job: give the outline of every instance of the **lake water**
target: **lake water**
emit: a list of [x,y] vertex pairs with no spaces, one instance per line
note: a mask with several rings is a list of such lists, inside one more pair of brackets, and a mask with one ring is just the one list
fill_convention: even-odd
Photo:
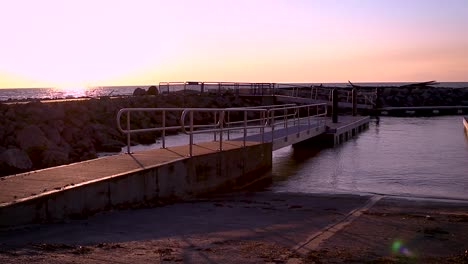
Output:
[[323,149],[295,148],[290,147],[278,150],[273,153],[273,167],[272,171],[274,182],[270,189],[280,192],[329,193],[372,193],[416,197],[447,198],[468,200],[468,137],[464,131],[461,116],[439,116],[441,117],[413,118],[382,117],[379,121],[373,120],[369,129],[347,142],[334,148]]

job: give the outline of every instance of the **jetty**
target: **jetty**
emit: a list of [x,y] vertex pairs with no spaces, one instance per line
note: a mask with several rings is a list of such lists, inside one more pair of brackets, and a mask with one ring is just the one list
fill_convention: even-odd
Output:
[[[116,117],[117,126],[121,132],[127,135],[126,153],[4,177],[0,181],[0,226],[7,226],[46,222],[54,222],[69,218],[81,218],[100,211],[116,208],[145,206],[166,201],[181,200],[214,192],[239,189],[270,178],[269,172],[272,167],[272,151],[291,145],[310,144],[315,141],[326,142],[331,146],[342,143],[366,129],[369,123],[369,116],[357,116],[355,96],[353,115],[338,115],[338,100],[333,101],[331,117],[328,103],[302,104],[272,104],[255,107],[225,108],[125,108],[120,110]],[[161,148],[142,151],[132,151],[131,137],[136,133],[157,132],[161,134]],[[161,118],[157,127],[134,128],[132,121],[142,113],[153,114]],[[186,134],[187,143],[170,147],[166,143],[167,134],[175,131]],[[166,126],[168,118],[175,118],[180,121],[178,125]],[[213,140],[198,139],[198,135],[211,135]],[[272,100],[267,94],[265,101]]]

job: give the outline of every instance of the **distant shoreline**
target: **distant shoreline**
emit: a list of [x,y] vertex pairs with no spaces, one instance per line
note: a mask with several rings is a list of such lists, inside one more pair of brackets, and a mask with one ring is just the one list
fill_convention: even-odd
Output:
[[[82,98],[97,98],[105,96],[128,96],[133,95],[134,89],[139,88],[146,89],[152,85],[130,85],[128,86],[98,86],[74,90],[74,89],[42,88],[0,88],[0,102],[21,102],[39,100],[74,100]],[[364,87],[397,87],[403,85],[412,84],[412,82],[356,82],[352,84]],[[342,88],[349,87],[349,83],[276,83],[280,87],[286,85],[292,85],[303,86],[305,87],[322,85],[325,87],[333,87]],[[453,89],[468,88],[468,82],[438,82],[438,84],[433,86],[435,88],[449,88]],[[181,85],[181,90],[184,85]]]

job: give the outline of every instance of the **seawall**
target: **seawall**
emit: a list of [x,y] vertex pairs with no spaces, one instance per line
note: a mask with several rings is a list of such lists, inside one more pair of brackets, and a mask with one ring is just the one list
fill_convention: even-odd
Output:
[[[222,152],[214,151],[207,151],[207,146],[200,148],[201,152],[191,157],[178,156],[173,160],[166,162],[158,162],[135,169],[130,166],[126,172],[124,165],[122,172],[72,185],[59,188],[47,187],[53,190],[36,195],[33,195],[19,199],[11,198],[9,202],[0,203],[0,226],[7,226],[46,222],[56,222],[68,218],[82,218],[99,211],[115,208],[123,208],[156,203],[167,200],[179,200],[218,191],[236,189],[257,181],[269,175],[264,173],[271,169],[272,161],[272,143],[259,144],[255,143],[245,147],[235,146]],[[97,175],[96,170],[107,170],[102,165],[103,160],[107,160],[108,167],[124,163],[133,164],[143,164],[150,159],[155,159],[159,152],[172,150],[154,150],[154,152],[139,153],[144,156],[122,154],[79,163],[52,168],[40,171],[32,175],[35,181],[45,183],[49,177],[49,185],[54,183],[54,173],[73,179],[74,175],[65,175],[65,172],[75,171],[87,174],[91,177]],[[4,183],[8,185],[8,181],[22,176],[18,175],[5,179]],[[160,156],[167,159],[167,153]]]

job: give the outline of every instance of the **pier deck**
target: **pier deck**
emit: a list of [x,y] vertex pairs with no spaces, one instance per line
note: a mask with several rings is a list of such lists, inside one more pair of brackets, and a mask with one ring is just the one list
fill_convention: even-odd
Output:
[[238,188],[262,179],[264,172],[271,167],[273,150],[289,145],[297,144],[304,140],[326,133],[335,138],[334,144],[340,143],[357,134],[357,128],[361,129],[369,123],[369,117],[340,117],[337,124],[326,121],[327,126],[321,125],[321,128],[308,126],[306,130],[301,131],[302,125],[279,131],[277,140],[271,137],[263,143],[253,137],[243,141],[223,141],[223,148],[220,152],[220,141],[195,143],[192,147],[192,157],[190,157],[190,146],[186,145],[140,151],[130,154],[113,155],[87,161],[9,176],[0,179],[0,226],[8,226],[14,224],[24,224],[40,221],[56,221],[68,216],[100,211],[117,206],[136,204],[157,199],[183,199],[194,195],[212,192],[225,188]]
[[[126,154],[113,155],[77,163],[44,169],[16,175],[8,176],[0,179],[0,207],[13,203],[25,201],[36,197],[50,194],[73,187],[127,174],[131,172],[141,171],[150,168],[179,160],[188,158],[189,149],[188,145],[169,147],[165,149],[160,148],[136,152],[130,155]],[[201,142],[193,146],[193,155],[196,156],[219,152],[219,142]],[[223,146],[225,150],[229,150],[242,147],[242,142],[236,141],[226,141]],[[258,145],[258,142],[246,142],[246,146]]]

